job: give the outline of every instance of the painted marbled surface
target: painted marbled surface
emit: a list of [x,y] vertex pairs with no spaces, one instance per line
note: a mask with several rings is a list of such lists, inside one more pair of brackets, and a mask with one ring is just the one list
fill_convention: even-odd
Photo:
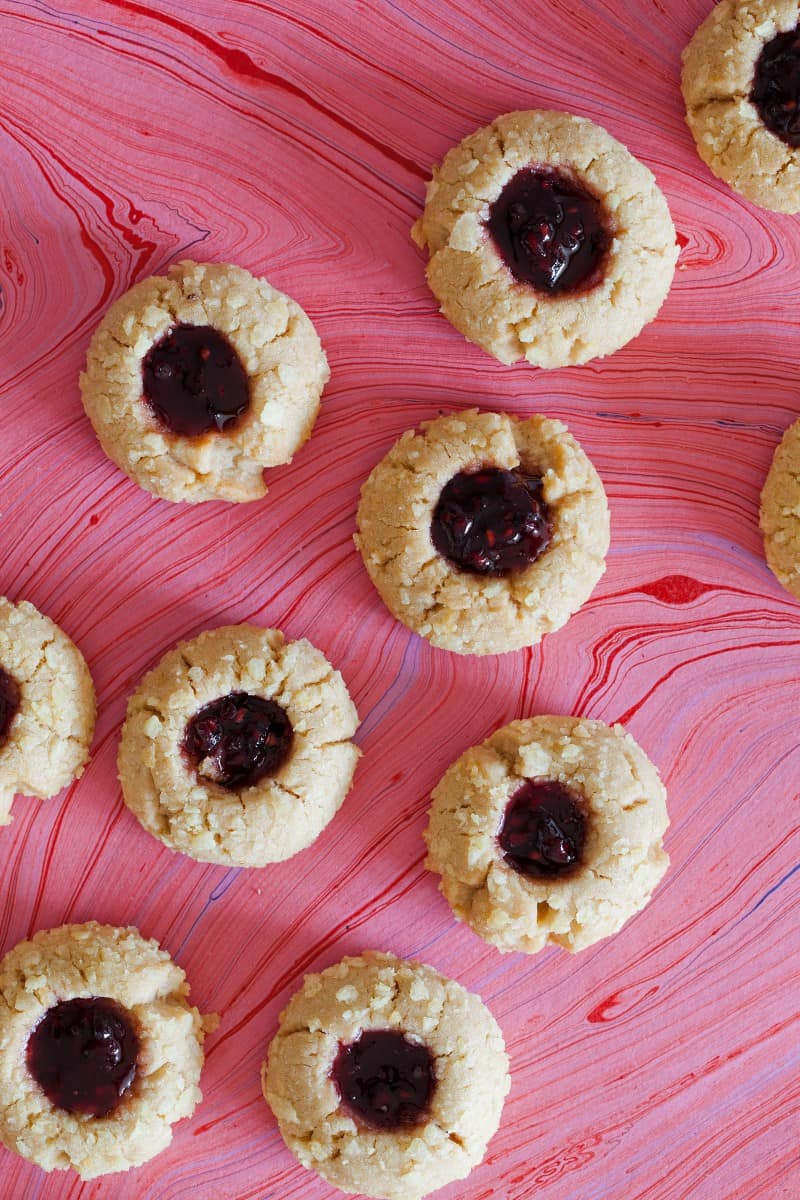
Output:
[[[80,783],[48,804],[17,798],[14,825],[0,832],[0,950],[43,927],[91,918],[133,924],[163,942],[188,972],[197,1004],[222,1013],[202,1081],[206,1100],[163,1155],[134,1173],[88,1185],[43,1173],[0,1150],[3,1200],[332,1200],[337,1193],[294,1164],[259,1093],[258,1069],[280,1009],[304,972],[371,945],[421,957],[481,993],[506,1031],[514,1080],[501,1131],[470,1181],[441,1192],[442,1200],[771,1200],[799,1196],[797,974],[800,609],[766,571],[757,526],[758,494],[775,443],[800,410],[795,374],[800,242],[797,220],[761,212],[734,197],[696,158],[678,92],[679,52],[710,0],[509,0],[453,5],[431,0],[196,0],[5,0],[0,6],[0,593],[31,600],[65,627],[85,651],[99,688],[100,716],[92,763]],[[599,120],[652,167],[669,199],[683,249],[674,288],[656,324],[610,360],[554,373],[498,366],[447,326],[424,284],[422,257],[408,237],[430,167],[452,143],[502,110],[562,106]],[[609,491],[614,531],[607,573],[588,606],[538,650],[471,661],[435,651],[390,619],[371,587],[350,540],[359,483],[400,432],[426,417],[472,404],[565,417],[596,463]],[[547,710],[624,720],[661,768],[670,793],[672,868],[651,905],[615,938],[573,958],[559,951],[503,957],[454,923],[421,859],[428,791],[452,758],[505,720]],[[363,719],[356,788],[312,852],[270,870],[238,872],[192,863],[155,844],[122,805],[113,765],[125,698],[145,669],[179,637],[232,620],[253,620],[311,637],[343,671]],[[183,508],[150,499],[104,459],[81,409],[76,380],[91,331],[108,303],[135,281],[184,255],[239,262],[298,298],[317,324],[334,372],[314,435],[292,466],[272,472],[269,497],[254,505]]]

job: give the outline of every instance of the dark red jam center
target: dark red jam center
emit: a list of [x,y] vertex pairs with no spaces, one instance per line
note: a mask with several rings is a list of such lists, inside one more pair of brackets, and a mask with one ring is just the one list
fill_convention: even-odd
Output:
[[118,1107],[135,1078],[140,1045],[130,1014],[111,998],[95,997],[63,1001],[47,1011],[29,1038],[26,1053],[27,1068],[52,1103],[63,1110],[99,1117],[107,1116]]
[[236,351],[224,335],[210,326],[177,325],[152,346],[144,360],[142,368],[144,396],[157,417],[171,432],[184,436],[197,436],[214,431],[230,431],[249,405],[250,393],[248,378]]
[[6,742],[12,723],[20,707],[20,688],[13,676],[0,666],[0,748]]
[[354,1117],[367,1126],[378,1129],[396,1129],[418,1125],[425,1119],[436,1082],[433,1057],[425,1045],[412,1041],[398,1031],[364,1031],[355,1042],[341,1046],[333,1065],[331,1075],[344,1105]]
[[275,772],[287,758],[293,744],[293,729],[285,710],[273,700],[241,692],[229,694],[206,705],[187,722],[183,748],[199,775],[231,790],[253,786],[262,778]]
[[473,472],[461,472],[452,478],[442,490],[432,518],[431,537],[437,552],[465,571],[477,574],[501,575],[528,567],[547,549],[552,537],[549,510],[542,496],[542,479],[516,469],[511,471],[494,467],[487,467]]
[[800,25],[793,30],[778,35],[765,45],[756,63],[751,100],[757,109],[766,128],[794,149],[800,146]]
[[518,171],[491,206],[487,226],[497,249],[515,279],[549,293],[572,292],[589,289],[600,281],[611,240],[605,209],[601,202],[563,171],[547,167],[531,167]]
[[537,878],[547,877],[563,873],[580,864],[586,838],[587,824],[584,806],[577,792],[556,781],[526,781],[512,796],[507,807],[498,840],[507,863],[521,874]]

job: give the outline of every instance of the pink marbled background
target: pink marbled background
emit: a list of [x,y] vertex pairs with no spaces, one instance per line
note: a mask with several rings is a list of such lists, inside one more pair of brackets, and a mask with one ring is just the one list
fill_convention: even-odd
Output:
[[[204,1072],[205,1101],[162,1156],[135,1172],[83,1186],[71,1175],[46,1176],[0,1148],[0,1195],[7,1200],[330,1200],[340,1194],[294,1164],[259,1093],[258,1069],[280,1009],[304,972],[371,945],[421,957],[482,994],[506,1032],[514,1079],[501,1130],[470,1180],[438,1194],[455,1200],[776,1200],[800,1196],[798,1005],[798,680],[800,609],[766,571],[757,524],[759,487],[781,430],[800,413],[795,376],[800,243],[797,220],[762,213],[734,196],[698,161],[681,113],[678,54],[711,0],[543,0],[450,4],[437,0],[156,0],[2,0],[0,12],[0,592],[34,601],[80,643],[97,681],[101,711],[92,764],[78,785],[48,804],[18,798],[13,825],[0,833],[0,951],[40,928],[90,918],[135,925],[161,940],[188,972],[197,1005],[223,1014]],[[653,168],[670,202],[683,249],[674,289],[657,322],[611,360],[553,373],[503,368],[466,343],[438,316],[409,233],[431,165],[452,143],[502,110],[536,106],[567,107],[603,123]],[[607,574],[587,607],[538,650],[470,661],[435,651],[389,618],[350,543],[359,483],[400,432],[427,416],[473,404],[565,417],[600,469],[612,502],[613,542]],[[560,951],[504,958],[454,923],[421,859],[426,796],[450,759],[509,718],[550,710],[624,720],[661,768],[670,792],[672,868],[650,907],[614,939],[574,958]],[[342,670],[361,712],[364,756],[351,797],[311,853],[270,870],[239,872],[192,863],[158,846],[123,808],[113,765],[125,698],[145,669],[179,637],[231,620],[253,620],[311,637]],[[103,458],[80,405],[76,380],[91,331],[112,297],[183,255],[239,262],[298,298],[317,324],[334,372],[314,436],[290,468],[275,471],[264,503],[186,509],[150,499]]]

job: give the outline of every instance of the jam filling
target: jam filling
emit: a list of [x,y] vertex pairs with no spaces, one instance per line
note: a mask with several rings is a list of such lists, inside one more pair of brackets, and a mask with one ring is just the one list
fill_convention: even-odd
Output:
[[582,799],[576,791],[558,782],[528,780],[515,792],[508,803],[498,838],[506,862],[519,873],[535,878],[549,877],[564,873],[580,864],[587,834],[587,820]]
[[176,325],[151,347],[143,362],[142,369],[144,398],[160,422],[172,433],[189,437],[232,430],[251,402],[248,378],[237,352],[225,336],[211,326]]
[[53,1105],[68,1112],[98,1117],[107,1116],[119,1106],[135,1079],[140,1045],[130,1014],[112,999],[101,997],[62,1001],[48,1010],[29,1038],[26,1053],[27,1068]]
[[13,720],[19,710],[21,697],[19,686],[14,677],[0,666],[0,749],[7,740]]
[[767,129],[793,148],[800,147],[800,25],[793,30],[778,35],[765,45],[756,63],[751,99]]
[[184,738],[183,749],[199,775],[229,790],[237,790],[255,785],[264,777],[274,773],[287,759],[293,744],[293,729],[285,710],[273,700],[240,692],[214,700],[202,708],[188,721]]
[[442,490],[432,518],[431,537],[437,552],[467,573],[497,576],[524,569],[537,560],[550,544],[552,532],[549,510],[542,496],[542,479],[517,469],[511,471],[494,467],[485,467],[473,472],[461,472],[452,478]]
[[331,1075],[344,1106],[356,1118],[369,1127],[377,1129],[399,1129],[416,1126],[425,1120],[436,1082],[433,1057],[426,1046],[410,1040],[399,1031],[363,1031],[355,1042],[341,1046],[332,1068]]
[[487,226],[496,248],[516,280],[548,293],[587,291],[600,282],[612,239],[605,209],[600,201],[564,171],[549,167],[530,167],[517,171],[491,206]]

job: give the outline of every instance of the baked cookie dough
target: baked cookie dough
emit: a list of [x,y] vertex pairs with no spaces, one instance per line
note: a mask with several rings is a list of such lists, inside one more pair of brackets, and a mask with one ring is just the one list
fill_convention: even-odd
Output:
[[683,54],[682,89],[687,111],[687,120],[702,159],[718,177],[743,196],[768,210],[790,213],[800,212],[800,3],[796,0],[722,0],[701,24]]
[[0,825],[10,823],[12,798],[18,793],[49,799],[81,775],[88,758],[95,725],[96,707],[93,681],[81,652],[58,626],[26,600],[15,604],[0,596]]
[[436,646],[463,654],[495,654],[535,644],[547,633],[560,627],[586,601],[604,571],[609,539],[609,514],[603,486],[590,461],[562,423],[536,415],[526,419],[472,410],[422,423],[422,433],[406,432],[373,471],[362,488],[355,540],[372,580],[392,615]]
[[457,1179],[465,1178],[482,1159],[498,1124],[509,1085],[508,1062],[500,1028],[479,998],[428,966],[382,953],[366,952],[308,977],[285,1009],[262,1071],[263,1092],[274,1113],[287,1146],[301,1162],[341,1190],[386,1200],[415,1200]]
[[193,502],[217,499],[237,502],[257,499],[266,494],[263,469],[288,462],[309,437],[329,373],[326,357],[311,321],[296,302],[236,265],[181,262],[172,266],[165,276],[153,276],[134,286],[111,306],[92,338],[81,385],[84,406],[106,454],[141,487],[167,500]]
[[534,110],[504,114],[449,151],[429,182],[423,215],[412,228],[413,239],[430,254],[426,278],[447,319],[465,336],[505,364],[523,359],[542,368],[557,368],[610,354],[634,338],[659,310],[669,291],[679,250],[667,204],[651,172],[599,125],[565,112]]
[[170,847],[198,860],[232,866],[259,866],[283,860],[312,844],[339,809],[350,787],[360,750],[350,741],[358,726],[358,717],[343,679],[318,649],[305,639],[286,643],[281,631],[237,624],[208,631],[170,651],[143,679],[129,702],[117,761],[125,802],[146,829]]
[[429,851],[425,866],[441,875],[440,888],[457,917],[502,951],[536,952],[550,942],[576,952],[619,930],[646,902],[670,864],[661,842],[668,823],[665,790],[653,765],[624,728],[574,717],[541,716],[511,723],[465,753],[449,768],[433,793],[426,839]]
[[39,932],[32,940],[19,943],[0,963],[0,1140],[9,1149],[47,1170],[72,1168],[85,1180],[138,1165],[154,1157],[172,1141],[172,1123],[191,1114],[202,1097],[198,1084],[203,1058],[203,1035],[216,1024],[216,1018],[204,1018],[186,1000],[189,990],[184,973],[153,940],[146,940],[133,928],[118,928],[92,922]]
[[792,594],[800,600],[800,419],[788,428],[775,452],[761,495],[760,524],[764,539],[767,562],[778,581]]

